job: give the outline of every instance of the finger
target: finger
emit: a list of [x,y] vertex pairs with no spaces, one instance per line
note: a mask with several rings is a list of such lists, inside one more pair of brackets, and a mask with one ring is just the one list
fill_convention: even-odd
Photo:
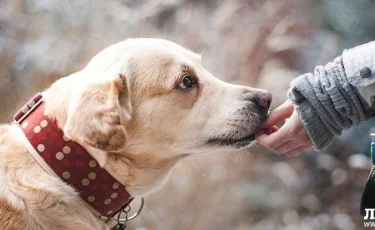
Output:
[[280,154],[284,154],[299,147],[304,145],[304,143],[301,144],[299,143],[295,140],[292,140],[288,141],[274,149],[274,153],[275,152],[280,155]]
[[[291,141],[287,141],[279,146],[273,150],[275,153],[279,155],[284,154],[289,151],[294,149],[295,143],[294,141],[290,140]],[[287,149],[287,151],[284,150]]]
[[274,126],[266,128],[265,127],[264,132],[268,135],[270,135],[278,130],[278,127],[277,126]]
[[306,145],[300,146],[284,154],[287,155],[285,156],[291,157],[295,156],[303,152],[312,147],[312,144],[308,144]]
[[288,127],[282,126],[278,131],[271,134],[272,135],[267,135],[262,129],[261,132],[260,132],[256,134],[256,140],[262,145],[270,149],[275,149],[280,146],[284,144],[286,142],[291,140],[291,139],[288,134]]
[[283,104],[271,111],[267,120],[266,121],[263,125],[263,127],[267,127],[275,125],[280,122],[285,120],[287,118],[293,113],[294,109],[294,108],[293,104],[291,100],[287,100],[287,101],[283,103]]
[[268,127],[263,129],[265,134],[269,135],[272,134],[272,127]]
[[301,139],[296,139],[286,142],[282,145],[273,150],[278,154],[286,154],[286,153],[295,149],[301,146],[307,145],[308,144],[308,140],[303,138],[299,138]]
[[260,129],[255,135],[255,139],[261,144],[263,143],[260,143],[260,140],[262,140],[268,136],[269,135],[265,133],[265,129]]
[[269,148],[268,145],[269,144],[268,139],[269,135],[266,133],[266,129],[262,129],[257,133],[255,134],[255,138],[258,143],[268,148]]

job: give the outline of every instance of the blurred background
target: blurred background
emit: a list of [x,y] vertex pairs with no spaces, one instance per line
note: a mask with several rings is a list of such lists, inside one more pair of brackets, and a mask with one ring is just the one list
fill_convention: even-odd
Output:
[[[130,37],[156,37],[171,40],[203,55],[203,65],[219,78],[229,82],[267,89],[274,95],[273,108],[284,101],[291,80],[303,73],[312,71],[316,65],[325,64],[341,54],[343,50],[375,39],[375,0],[354,1],[350,0],[206,0],[180,0],[154,1],[140,0],[104,1],[0,0],[0,95],[1,101],[0,122],[11,122],[13,113],[38,91],[42,91],[57,79],[82,69],[94,55],[109,45]],[[277,155],[259,146],[248,151],[219,153],[201,156],[180,163],[162,189],[146,198],[146,207],[140,217],[130,223],[129,228],[139,230],[164,229],[168,230],[181,229],[205,230],[210,229],[258,230],[299,229],[363,229],[363,219],[359,214],[360,200],[365,181],[371,167],[369,155],[370,138],[368,134],[375,121],[370,121],[344,132],[324,153],[311,151],[292,158]]]

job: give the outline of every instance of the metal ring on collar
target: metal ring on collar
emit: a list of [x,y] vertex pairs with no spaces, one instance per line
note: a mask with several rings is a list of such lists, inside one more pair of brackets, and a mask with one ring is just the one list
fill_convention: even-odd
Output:
[[[137,212],[131,216],[126,218],[114,218],[112,217],[111,219],[119,223],[125,223],[129,221],[134,219],[135,218],[140,214],[143,209],[144,205],[145,201],[144,203],[144,199],[142,196],[141,200],[141,204]],[[121,215],[121,213],[120,211],[118,215]]]

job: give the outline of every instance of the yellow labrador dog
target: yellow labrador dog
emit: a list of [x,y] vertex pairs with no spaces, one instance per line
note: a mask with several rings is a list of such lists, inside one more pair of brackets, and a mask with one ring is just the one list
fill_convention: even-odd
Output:
[[[162,186],[176,163],[185,158],[194,154],[248,147],[253,143],[255,133],[266,119],[272,96],[266,91],[238,85],[229,84],[215,78],[201,64],[200,56],[171,42],[159,39],[129,39],[107,48],[94,57],[84,69],[59,80],[43,93],[46,115],[57,123],[66,138],[80,144],[102,168],[121,184],[132,197],[141,197],[146,196]],[[64,175],[58,178],[40,165],[26,147],[28,141],[20,124],[0,125],[0,229],[108,229],[107,225],[100,219],[80,196],[78,192],[63,180],[73,175]],[[63,155],[57,153],[55,158],[62,159]],[[83,185],[88,185],[90,181],[83,181]],[[37,150],[45,150],[39,146]],[[40,132],[39,128],[33,131]]]

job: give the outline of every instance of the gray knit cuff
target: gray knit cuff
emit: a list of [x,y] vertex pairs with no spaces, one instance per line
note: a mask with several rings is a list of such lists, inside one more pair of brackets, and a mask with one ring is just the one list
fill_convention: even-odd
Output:
[[288,97],[297,105],[297,111],[299,114],[303,124],[314,146],[318,150],[322,150],[326,147],[333,141],[334,135],[331,131],[327,129],[317,113],[309,101],[305,98],[301,97],[301,95],[297,89],[302,88],[306,85],[308,85],[308,75],[303,75],[293,81],[292,85],[294,85],[294,87],[290,89],[288,93]]
[[288,96],[295,104],[304,126],[313,143],[317,150],[322,150],[330,144],[335,136],[340,135],[343,129],[347,129],[354,125],[358,125],[361,121],[366,120],[365,113],[359,97],[353,87],[348,82],[342,62],[340,57],[325,66],[317,66],[313,74],[309,73],[298,77],[292,81]]

